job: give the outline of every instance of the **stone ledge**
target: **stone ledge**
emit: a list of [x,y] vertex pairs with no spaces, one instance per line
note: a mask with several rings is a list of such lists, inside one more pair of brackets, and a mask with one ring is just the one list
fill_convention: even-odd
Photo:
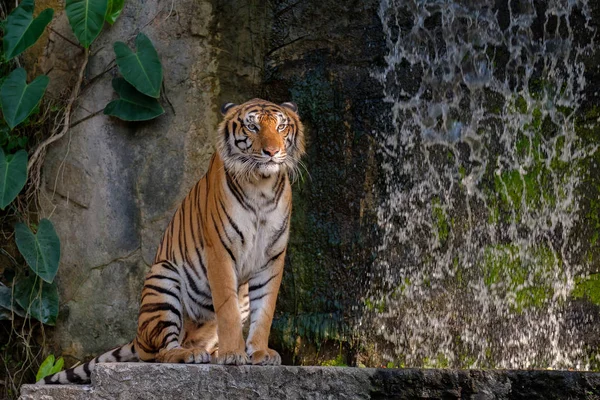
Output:
[[600,400],[600,373],[567,371],[477,370],[403,369],[382,369],[327,367],[255,367],[251,366],[229,367],[213,365],[157,364],[129,363],[108,363],[98,365],[92,375],[92,386],[82,385],[42,386],[24,385],[21,392],[21,400],[61,399],[70,400],[93,399],[119,399],[123,400],[144,399],[345,399],[474,399],[478,400],[499,399],[581,399]]

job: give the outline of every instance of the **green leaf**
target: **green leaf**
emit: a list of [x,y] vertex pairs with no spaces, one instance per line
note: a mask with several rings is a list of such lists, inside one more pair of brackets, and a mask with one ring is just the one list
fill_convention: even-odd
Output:
[[45,377],[51,375],[51,371],[53,367],[55,362],[55,358],[54,355],[50,354],[42,363],[40,366],[36,375],[36,382],[39,381]]
[[114,116],[126,121],[141,121],[153,119],[164,113],[164,110],[157,99],[145,95],[140,93],[126,81],[122,78],[116,78],[112,80],[113,87],[121,99],[110,102],[104,109],[104,114]]
[[51,284],[45,282],[35,275],[32,274],[31,276],[22,278],[15,283],[15,298],[17,303],[31,316],[45,324],[54,325],[58,316],[59,300],[57,287],[55,282]]
[[12,289],[3,285],[0,285],[0,307],[4,310],[2,311],[8,310],[7,314],[10,316],[6,319],[10,319],[12,312],[21,317],[25,316],[25,313],[17,304],[16,305],[12,296]]
[[37,76],[28,86],[26,79],[26,71],[22,68],[17,68],[8,76],[0,89],[0,100],[5,121],[11,129],[26,119],[32,113],[43,96],[49,81],[48,77],[44,75]]
[[39,224],[37,234],[33,234],[27,225],[23,223],[18,223],[15,227],[15,240],[19,250],[32,270],[41,278],[48,283],[52,283],[58,269],[60,257],[60,240],[51,222],[47,219],[42,219]]
[[61,356],[58,360],[56,360],[55,364],[51,371],[50,370],[51,374],[54,374],[59,372],[62,371],[62,370],[64,366],[64,360]]
[[106,22],[107,22],[111,25],[115,23],[116,19],[118,18],[122,11],[124,6],[124,0],[108,0],[108,4],[107,13],[105,17]]
[[4,45],[4,54],[5,60],[9,60],[17,56],[35,43],[42,34],[45,28],[52,19],[55,10],[48,8],[41,12],[36,19],[33,18],[34,4],[34,0],[23,0],[11,13],[7,18],[4,30],[5,34],[3,39]]
[[55,357],[51,354],[42,362],[36,375],[36,381],[39,381],[47,376],[49,376],[61,371],[64,365],[64,360],[62,357],[55,361]]
[[103,26],[108,7],[108,0],[66,0],[65,8],[70,25],[75,35],[81,44],[86,48],[94,41],[101,31]]
[[26,150],[21,150],[11,156],[5,156],[4,152],[0,147],[0,209],[4,209],[9,204],[13,201],[25,185],[27,178],[27,166],[28,158]]
[[157,52],[149,38],[141,32],[136,38],[136,45],[137,53],[134,53],[124,42],[115,42],[114,49],[116,56],[116,62],[123,77],[139,91],[144,94],[155,98],[159,97],[163,77],[162,68]]

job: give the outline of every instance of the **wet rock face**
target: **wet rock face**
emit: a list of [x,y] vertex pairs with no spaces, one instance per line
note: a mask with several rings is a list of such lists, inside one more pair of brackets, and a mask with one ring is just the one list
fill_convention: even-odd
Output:
[[375,227],[377,190],[376,181],[380,174],[375,133],[383,128],[382,111],[387,108],[383,103],[381,86],[371,75],[371,71],[383,63],[384,44],[380,22],[377,17],[378,1],[357,1],[347,2],[327,1],[287,2],[276,2],[273,12],[273,27],[265,60],[265,78],[263,89],[267,97],[280,101],[291,100],[298,104],[300,115],[305,125],[307,140],[306,170],[294,186],[294,204],[287,260],[273,333],[280,347],[296,350],[300,357],[297,361],[311,364],[319,361],[307,342],[319,344],[328,339],[342,341],[349,340],[351,327],[348,320],[360,299],[375,252],[377,231]]

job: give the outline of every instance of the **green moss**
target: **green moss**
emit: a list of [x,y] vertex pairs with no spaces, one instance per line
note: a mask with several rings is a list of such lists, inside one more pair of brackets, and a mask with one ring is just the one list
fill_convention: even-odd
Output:
[[527,108],[527,103],[523,96],[518,96],[515,102],[515,104],[516,110],[522,114],[527,114],[528,106]]
[[323,361],[320,366],[340,367],[346,367],[348,366],[345,362],[343,358],[342,354],[338,354],[336,358],[335,359]]
[[486,248],[484,252],[483,271],[485,285],[489,287],[501,282],[507,285],[503,289],[516,295],[514,302],[511,306],[513,310],[520,313],[527,308],[542,306],[553,294],[551,283],[544,279],[547,274],[555,269],[557,259],[551,249],[543,246],[538,246],[527,249],[525,254],[520,253],[518,247],[513,245],[497,245]]
[[450,221],[449,221],[443,208],[441,207],[439,199],[435,198],[433,201],[432,211],[432,215],[439,240],[442,245],[447,241],[450,234],[451,226]]
[[596,273],[598,274],[593,274],[585,278],[580,278],[576,280],[575,288],[572,293],[573,298],[581,298],[586,299],[595,304],[600,306],[600,273]]

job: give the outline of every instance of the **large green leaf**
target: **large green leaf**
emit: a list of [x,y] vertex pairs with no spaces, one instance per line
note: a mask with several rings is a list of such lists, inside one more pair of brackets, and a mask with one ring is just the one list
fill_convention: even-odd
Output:
[[108,6],[107,13],[105,17],[106,22],[107,22],[111,25],[115,23],[116,19],[118,18],[122,11],[124,6],[124,0],[108,0]]
[[50,284],[43,281],[35,275],[32,274],[28,277],[23,277],[16,282],[14,291],[16,302],[20,306],[31,316],[45,324],[54,325],[58,316],[59,300],[57,287],[55,282]]
[[109,0],[66,0],[65,8],[70,25],[75,35],[81,44],[86,48],[94,41],[101,31],[103,26],[108,7]]
[[15,227],[15,240],[19,250],[32,270],[41,278],[48,283],[52,283],[58,269],[60,257],[60,240],[51,222],[47,219],[42,219],[39,224],[38,229],[35,235],[25,223],[18,223]]
[[0,147],[0,209],[4,209],[9,204],[13,201],[25,185],[27,178],[27,168],[28,156],[26,150],[21,150],[13,155],[6,156]]
[[4,56],[7,61],[18,55],[34,44],[42,34],[45,28],[52,19],[54,10],[49,8],[41,12],[36,19],[33,18],[34,4],[34,0],[23,0],[11,13],[7,18],[4,30],[4,36],[3,40],[4,46]]
[[112,80],[113,87],[120,97],[120,99],[111,102],[104,108],[104,114],[114,116],[127,121],[141,121],[153,119],[164,113],[164,110],[157,99],[145,95],[139,92],[126,81],[122,78],[116,78]]
[[21,68],[17,68],[10,74],[4,82],[0,90],[0,100],[5,121],[11,129],[26,119],[36,107],[43,96],[49,81],[48,77],[44,75],[37,76],[28,86],[26,81],[27,75],[25,69]]
[[36,382],[39,381],[47,376],[52,375],[62,370],[64,365],[64,360],[61,356],[56,362],[54,355],[50,354],[41,364],[38,371],[36,375]]
[[141,32],[136,38],[136,45],[137,53],[134,53],[124,42],[115,42],[114,49],[116,56],[116,62],[123,77],[139,91],[144,94],[155,98],[159,97],[163,77],[162,68],[157,52],[149,38]]

